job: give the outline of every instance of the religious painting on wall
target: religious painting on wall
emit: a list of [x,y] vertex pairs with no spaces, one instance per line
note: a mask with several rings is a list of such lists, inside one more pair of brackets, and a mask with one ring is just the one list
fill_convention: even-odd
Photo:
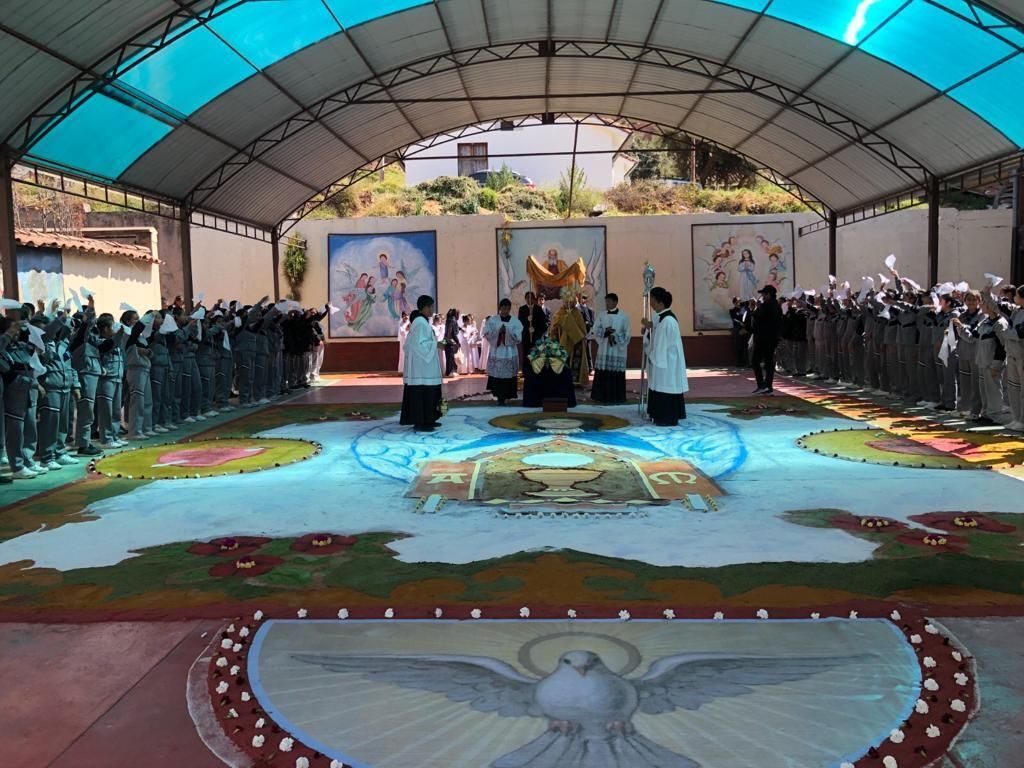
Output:
[[606,228],[602,227],[558,227],[506,228],[497,230],[498,264],[498,299],[509,298],[515,308],[525,304],[525,294],[531,291],[546,298],[548,308],[555,313],[561,306],[560,294],[564,286],[578,287],[594,307],[594,297],[601,297],[607,292],[606,271]]
[[731,326],[729,312],[734,297],[744,302],[757,297],[757,292],[767,285],[774,285],[780,294],[792,291],[795,285],[794,239],[792,222],[755,222],[739,220],[723,224],[693,225],[692,232],[694,311],[694,327],[696,331],[730,330]]
[[331,338],[379,338],[396,336],[402,313],[411,313],[416,307],[417,298],[423,294],[437,296],[437,266],[436,231],[359,235],[328,235],[328,294],[331,305],[338,309],[330,315],[329,334]]
[[64,288],[62,251],[58,248],[18,247],[17,257],[19,295],[22,301],[36,303],[42,300],[48,307],[54,299],[64,300]]

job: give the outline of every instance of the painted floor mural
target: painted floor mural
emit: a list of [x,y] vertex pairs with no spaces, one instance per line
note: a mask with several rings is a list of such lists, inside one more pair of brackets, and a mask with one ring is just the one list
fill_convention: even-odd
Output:
[[[1001,635],[984,629],[1024,614],[1024,444],[994,432],[963,431],[841,392],[784,384],[787,393],[767,401],[726,394],[689,399],[687,419],[678,430],[657,430],[639,419],[634,406],[578,408],[563,414],[494,407],[485,401],[454,402],[438,433],[414,434],[398,425],[394,405],[342,403],[322,391],[309,403],[285,404],[218,421],[175,442],[153,442],[106,457],[29,497],[22,486],[6,487],[0,521],[0,619],[37,621],[197,620],[204,629],[190,658],[188,711],[208,756],[233,766],[395,768],[427,764],[503,768],[741,768],[770,765],[872,768],[923,768],[948,755],[948,768],[996,766],[1024,686],[1024,673]],[[187,672],[164,673],[161,691]],[[995,673],[974,667],[979,654]]]

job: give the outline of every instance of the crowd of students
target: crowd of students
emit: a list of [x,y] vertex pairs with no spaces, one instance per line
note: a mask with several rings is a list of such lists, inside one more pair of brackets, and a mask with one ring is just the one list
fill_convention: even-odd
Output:
[[11,474],[0,474],[0,482],[29,479],[102,454],[103,450],[124,447],[131,441],[148,439],[237,408],[229,402],[237,397],[237,407],[265,405],[294,389],[307,387],[319,378],[325,338],[320,323],[331,309],[304,309],[295,302],[269,303],[269,296],[251,305],[220,300],[209,309],[198,302],[188,309],[179,296],[168,306],[142,314],[123,303],[119,315],[97,312],[94,296],[89,295],[84,306],[76,293],[77,310],[58,301],[36,305],[4,301],[7,316],[0,318],[0,369],[4,414],[0,432]]
[[796,291],[778,300],[777,323],[765,319],[760,329],[758,319],[773,315],[763,308],[776,300],[774,291],[765,293],[763,301],[746,306],[737,302],[732,313],[738,365],[746,365],[745,353],[758,350],[758,359],[751,361],[757,369],[770,350],[768,365],[792,375],[849,385],[904,403],[943,412],[957,412],[975,426],[1003,423],[1002,414],[1009,412],[1008,430],[1024,433],[1024,405],[1021,386],[1024,381],[1024,286],[1005,285],[1000,277],[989,275],[982,289],[973,289],[966,283],[946,283],[925,289],[911,279],[903,278],[892,266],[889,277],[864,277],[858,289],[831,279],[824,291]]

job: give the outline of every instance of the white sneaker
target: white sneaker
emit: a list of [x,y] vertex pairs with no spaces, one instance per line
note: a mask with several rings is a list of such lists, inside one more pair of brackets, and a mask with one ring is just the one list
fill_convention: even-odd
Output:
[[163,434],[169,432],[169,430],[161,425],[157,425],[153,429],[154,434]]
[[67,454],[62,454],[64,455],[59,456],[56,461],[63,466],[77,465],[79,461],[73,457]]
[[55,460],[53,460],[44,465],[48,471],[54,471],[59,470],[63,468],[63,466]]
[[46,467],[40,464],[34,464],[30,467],[25,468],[37,475],[43,475],[48,473],[49,471]]
[[201,414],[199,414],[193,417],[195,421],[199,422],[203,422],[207,420],[207,417]]
[[219,411],[215,410],[216,409],[212,409],[204,414],[203,415],[207,418],[213,418],[219,415]]
[[116,449],[124,446],[127,443],[122,443],[118,441],[112,441],[108,442],[100,443],[99,446],[104,449],[109,450]]
[[185,423],[190,423],[188,424],[196,423],[197,419],[191,416],[188,416],[181,420]]
[[234,406],[232,406],[228,405],[220,409],[222,413],[226,412],[231,413],[229,412],[233,412],[238,409]]
[[26,467],[10,475],[14,479],[20,480],[27,479],[33,479],[37,477],[38,473]]
[[180,427],[177,424],[173,423],[169,423],[165,425],[164,425],[166,430],[169,432],[172,431],[176,430]]
[[263,397],[265,398],[261,398],[258,402],[258,404],[262,405],[269,404],[270,402],[269,398]]

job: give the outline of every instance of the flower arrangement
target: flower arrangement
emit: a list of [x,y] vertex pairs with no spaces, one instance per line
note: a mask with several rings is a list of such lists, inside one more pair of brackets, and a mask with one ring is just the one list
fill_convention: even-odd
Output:
[[315,534],[311,541],[311,545],[316,548],[321,548],[329,546],[333,543],[332,537],[328,534]]
[[249,570],[255,568],[257,564],[253,557],[249,556],[245,556],[235,560],[235,568],[241,570]]
[[970,516],[958,516],[953,519],[954,526],[965,528],[976,528],[980,525],[977,520]]
[[892,523],[891,521],[885,518],[870,517],[860,518],[860,525],[867,528],[878,529],[889,527]]
[[561,374],[569,359],[569,355],[566,349],[557,342],[551,339],[544,339],[537,343],[530,351],[528,358],[535,374],[540,374],[545,367],[550,367],[555,374]]

